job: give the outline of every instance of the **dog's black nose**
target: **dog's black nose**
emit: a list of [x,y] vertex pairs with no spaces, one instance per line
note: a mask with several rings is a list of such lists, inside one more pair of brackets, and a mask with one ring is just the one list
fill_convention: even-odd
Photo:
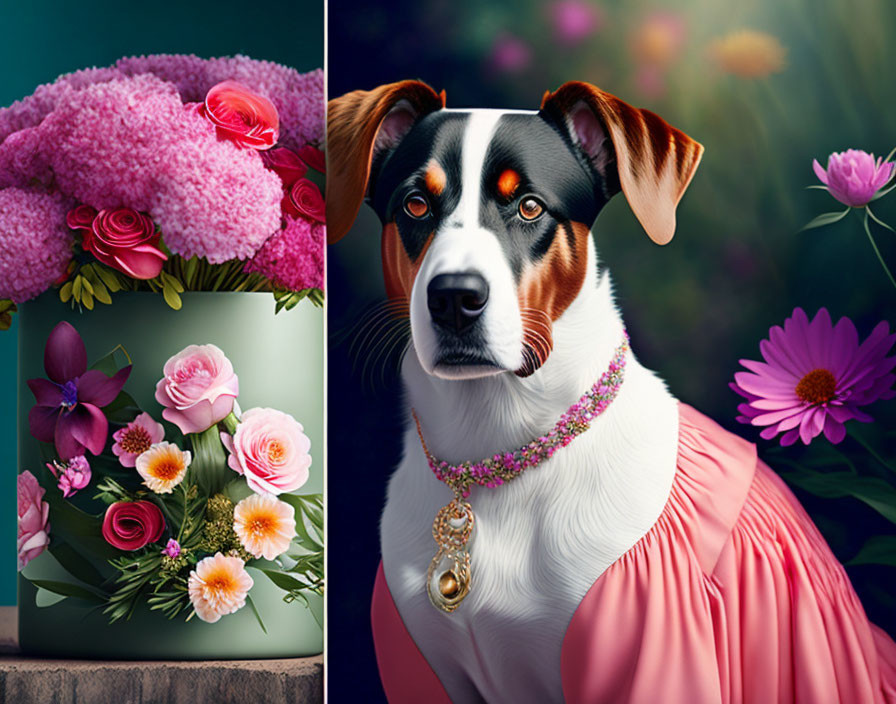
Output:
[[485,308],[489,293],[488,284],[481,275],[473,273],[462,274],[441,274],[434,277],[427,286],[428,308],[433,320],[436,324],[458,333],[462,333],[474,324]]

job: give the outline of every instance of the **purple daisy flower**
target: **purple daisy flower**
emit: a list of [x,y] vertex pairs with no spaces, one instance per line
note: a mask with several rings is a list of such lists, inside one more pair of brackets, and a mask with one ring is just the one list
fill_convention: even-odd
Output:
[[896,340],[885,320],[878,324],[867,339],[859,345],[857,329],[850,319],[843,317],[833,326],[828,310],[821,308],[811,322],[802,308],[796,308],[782,326],[773,326],[769,332],[769,339],[760,341],[760,350],[765,361],[739,360],[750,371],[736,373],[731,388],[747,400],[738,406],[740,422],[764,427],[760,434],[763,439],[772,439],[781,432],[781,446],[792,445],[799,437],[807,445],[823,431],[829,442],[840,443],[847,433],[843,423],[853,419],[868,423],[873,419],[858,408],[878,400],[896,397],[894,388],[896,356],[887,356]]
[[49,379],[36,378],[26,381],[37,401],[29,413],[30,433],[41,442],[54,443],[61,460],[69,460],[89,451],[96,456],[103,451],[108,433],[108,421],[100,409],[113,401],[121,391],[131,371],[130,365],[123,368],[111,377],[98,370],[87,370],[86,349],[82,339],[73,326],[66,322],[59,322],[51,332],[45,347],[44,366]]

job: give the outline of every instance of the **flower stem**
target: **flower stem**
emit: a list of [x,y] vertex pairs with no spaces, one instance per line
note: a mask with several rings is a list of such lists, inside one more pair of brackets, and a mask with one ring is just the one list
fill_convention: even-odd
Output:
[[870,229],[869,222],[869,216],[868,211],[866,208],[863,220],[864,228],[873,249],[880,263],[887,275],[894,288],[896,288],[896,280],[886,264],[875,241]]

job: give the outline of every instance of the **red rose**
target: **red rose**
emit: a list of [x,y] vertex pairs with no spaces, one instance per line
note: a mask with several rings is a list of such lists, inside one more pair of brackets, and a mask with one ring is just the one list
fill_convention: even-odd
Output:
[[326,173],[326,161],[324,152],[310,145],[305,145],[299,150],[298,155],[309,167],[321,173]]
[[283,184],[284,188],[288,188],[294,183],[305,175],[308,167],[298,154],[285,147],[279,147],[261,152],[262,160],[267,168],[277,173]]
[[269,149],[277,142],[279,135],[279,120],[277,111],[271,100],[252,92],[244,86],[234,81],[224,81],[211,88],[206,96],[203,113],[215,127],[220,138],[230,140],[239,147],[263,150]]
[[118,549],[131,551],[136,550],[159,540],[165,529],[164,517],[157,505],[148,501],[140,500],[138,501],[120,501],[112,504],[107,508],[102,527],[102,535],[107,542]]
[[158,276],[167,257],[159,248],[160,238],[150,217],[130,208],[105,209],[97,213],[91,206],[81,205],[67,213],[67,223],[69,227],[82,231],[84,249],[94,255],[101,262],[136,279],[151,279]]
[[293,184],[284,198],[282,204],[283,211],[293,216],[303,216],[313,221],[325,223],[325,201],[317,186],[307,179],[301,178]]

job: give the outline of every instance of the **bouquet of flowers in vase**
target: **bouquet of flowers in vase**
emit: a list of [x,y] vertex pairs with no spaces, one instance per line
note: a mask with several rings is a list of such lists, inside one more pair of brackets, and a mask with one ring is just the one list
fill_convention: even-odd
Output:
[[124,389],[132,365],[118,366],[116,359],[128,355],[118,347],[89,368],[84,342],[74,327],[64,321],[55,326],[47,341],[44,362],[46,377],[27,380],[36,401],[27,416],[31,434],[41,445],[45,466],[18,476],[18,567],[29,580],[27,564],[47,549],[69,576],[65,581],[30,577],[37,588],[58,598],[74,598],[100,604],[110,621],[129,618],[141,604],[172,618],[185,614],[211,623],[248,605],[265,628],[250,596],[255,579],[268,579],[283,592],[284,601],[307,602],[307,593],[323,594],[323,496],[294,494],[307,481],[311,462],[310,443],[300,423],[289,414],[270,408],[239,409],[239,379],[224,351],[213,345],[190,345],[167,360],[154,392],[160,409],[142,410]]
[[205,59],[182,54],[124,58],[108,68],[82,70],[37,88],[32,95],[0,111],[0,328],[8,327],[17,305],[55,287],[62,301],[91,310],[96,303],[110,304],[117,290],[159,291],[172,308],[180,308],[182,291],[273,291],[278,309],[295,306],[304,296],[321,306],[323,299],[324,206],[319,184],[326,166],[320,147],[325,130],[322,71],[304,74],[277,64],[242,57]]

